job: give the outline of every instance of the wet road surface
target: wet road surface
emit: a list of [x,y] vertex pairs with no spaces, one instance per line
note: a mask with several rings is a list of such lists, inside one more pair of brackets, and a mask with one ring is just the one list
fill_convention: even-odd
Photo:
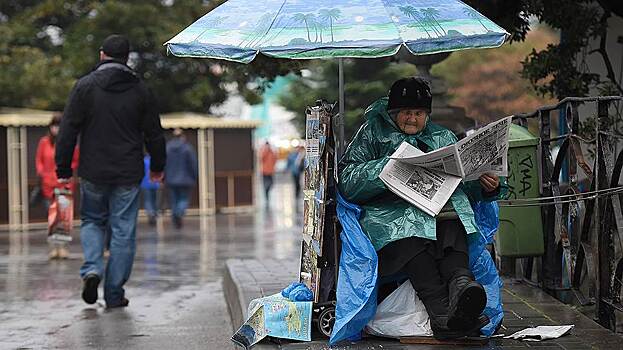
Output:
[[301,220],[292,200],[292,186],[286,182],[277,182],[272,194],[273,203],[267,211],[260,202],[255,212],[240,214],[221,214],[211,217],[187,219],[183,230],[174,230],[168,218],[161,219],[156,228],[140,222],[137,237],[137,252],[132,276],[126,286],[126,295],[130,300],[130,306],[124,309],[106,310],[102,304],[102,288],[100,283],[100,303],[88,306],[80,298],[82,284],[77,272],[82,261],[81,249],[78,242],[78,228],[74,232],[70,259],[61,261],[48,261],[45,233],[41,231],[21,232],[0,232],[0,349],[7,349],[199,349],[233,349],[229,339],[232,329],[223,294],[221,281],[224,261],[229,258],[267,258],[290,259],[298,265]]

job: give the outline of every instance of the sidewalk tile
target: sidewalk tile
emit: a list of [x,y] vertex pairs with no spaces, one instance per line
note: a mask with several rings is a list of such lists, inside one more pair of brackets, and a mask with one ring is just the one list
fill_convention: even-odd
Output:
[[[461,349],[496,349],[513,350],[533,348],[542,350],[553,349],[577,350],[582,349],[614,349],[623,348],[623,338],[603,328],[575,309],[563,304],[539,289],[515,281],[507,280],[502,293],[505,312],[502,331],[508,335],[525,328],[546,325],[573,324],[576,326],[571,333],[559,339],[540,342],[523,342],[514,340],[495,338],[488,345],[481,347],[461,347]],[[296,279],[298,267],[288,262],[273,260],[260,261],[252,259],[245,260],[228,260],[226,266],[230,274],[234,276],[230,279],[224,279],[224,283],[238,283],[237,288],[227,287],[223,289],[243,294],[236,298],[227,297],[228,303],[238,300],[241,305],[230,307],[230,312],[246,312],[249,300],[276,293]],[[377,338],[371,338],[363,341],[331,348],[332,350],[387,349],[400,349],[435,350],[458,349],[454,346],[436,345],[405,345],[393,340],[385,340]],[[325,339],[307,343],[283,342],[281,347],[267,341],[257,345],[258,350],[278,348],[292,350],[305,349],[316,350],[329,348]],[[231,314],[232,320],[240,320],[243,316]]]

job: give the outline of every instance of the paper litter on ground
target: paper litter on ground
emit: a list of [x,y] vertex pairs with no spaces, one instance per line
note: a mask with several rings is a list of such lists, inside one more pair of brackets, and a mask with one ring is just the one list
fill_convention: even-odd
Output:
[[505,337],[504,338],[516,339],[520,340],[533,341],[540,341],[550,339],[554,339],[558,338],[562,336],[572,329],[575,325],[563,325],[559,326],[540,326],[532,328],[527,328]]

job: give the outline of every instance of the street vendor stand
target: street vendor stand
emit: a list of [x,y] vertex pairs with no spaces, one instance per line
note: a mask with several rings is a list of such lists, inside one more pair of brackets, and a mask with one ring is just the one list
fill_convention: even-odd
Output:
[[[344,152],[344,83],[343,66],[345,58],[375,58],[392,56],[403,50],[420,55],[474,48],[488,48],[501,46],[510,34],[470,7],[457,0],[441,0],[433,2],[424,0],[324,0],[305,2],[282,0],[229,0],[196,21],[165,44],[169,53],[181,57],[220,59],[248,64],[260,53],[269,57],[293,59],[339,59],[339,112],[336,117],[326,118],[315,114],[328,114],[322,102],[317,110],[308,111],[307,140],[305,213],[306,220],[303,235],[300,281],[312,289],[315,303],[324,307],[331,297],[331,292],[323,292],[322,269],[334,268],[326,256],[336,254],[335,248],[327,252],[323,243],[323,229],[333,226],[328,219],[334,217],[326,204],[336,200],[336,194],[330,183],[333,179],[333,156],[338,157]],[[335,129],[335,150],[327,143]],[[321,270],[315,277],[309,270]],[[317,125],[325,125],[324,129],[319,133]],[[316,177],[325,175],[324,179],[317,181]],[[328,312],[327,320],[333,316]],[[317,166],[310,170],[310,164]],[[328,334],[321,326],[321,332]],[[310,123],[310,115],[315,121]]]

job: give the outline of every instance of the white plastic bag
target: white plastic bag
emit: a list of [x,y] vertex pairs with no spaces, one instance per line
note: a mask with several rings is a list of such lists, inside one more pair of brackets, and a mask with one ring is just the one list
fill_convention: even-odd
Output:
[[410,282],[408,280],[388,296],[382,303],[378,305],[375,317],[367,325],[365,329],[369,334],[380,336],[396,338],[410,336],[432,336],[429,317],[422,302],[418,297]]

